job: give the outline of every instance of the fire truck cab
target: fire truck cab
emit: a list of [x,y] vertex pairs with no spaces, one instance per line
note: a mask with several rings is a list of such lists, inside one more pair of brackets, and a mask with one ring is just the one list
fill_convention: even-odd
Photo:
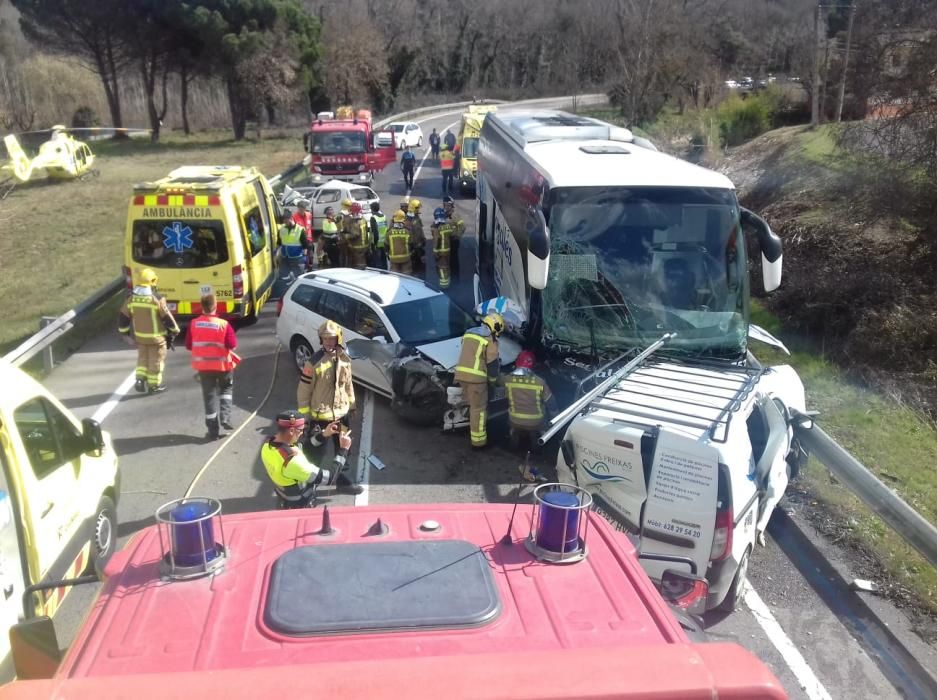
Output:
[[[310,180],[314,184],[320,184],[335,179],[370,185],[373,181],[374,172],[382,170],[396,159],[393,136],[390,132],[373,132],[372,117],[370,110],[360,109],[355,113],[350,107],[340,107],[336,112],[336,119],[323,118],[323,113],[319,114],[304,137],[304,146],[309,155]],[[388,142],[390,146],[380,145]]]

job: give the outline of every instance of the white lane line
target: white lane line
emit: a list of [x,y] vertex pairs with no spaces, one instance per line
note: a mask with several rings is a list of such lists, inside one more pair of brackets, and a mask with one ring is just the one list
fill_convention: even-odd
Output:
[[369,482],[370,464],[368,460],[371,453],[373,419],[374,409],[373,393],[368,389],[365,394],[363,412],[361,432],[358,451],[357,483],[362,486],[363,491],[355,496],[354,506],[367,506],[369,499]]
[[745,595],[744,601],[763,630],[768,638],[778,651],[810,700],[831,700],[831,696],[816,676],[792,641],[786,634],[768,607],[754,589],[749,582]]
[[[418,166],[415,172],[413,181],[415,185],[426,159],[431,155],[431,148],[427,144],[425,153]],[[443,132],[449,130],[460,123],[461,120],[457,120],[443,128]],[[411,189],[406,189],[406,200],[408,201],[411,195]],[[431,120],[429,119],[425,119],[421,121],[417,121],[417,123],[422,123]],[[437,115],[435,118],[439,116],[446,116],[444,115]]]
[[120,401],[129,391],[135,382],[136,376],[136,372],[132,371],[115,390],[106,402],[99,406],[91,418],[101,424],[106,417],[117,406]]

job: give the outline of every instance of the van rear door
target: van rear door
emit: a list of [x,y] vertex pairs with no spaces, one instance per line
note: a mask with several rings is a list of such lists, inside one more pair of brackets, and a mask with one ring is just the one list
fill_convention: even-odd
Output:
[[247,271],[249,278],[249,290],[245,290],[252,302],[252,314],[257,313],[268,297],[273,285],[275,274],[273,255],[276,247],[276,237],[277,223],[272,220],[267,197],[262,182],[258,179],[253,181],[249,187],[240,192],[237,198],[239,222],[247,261]]

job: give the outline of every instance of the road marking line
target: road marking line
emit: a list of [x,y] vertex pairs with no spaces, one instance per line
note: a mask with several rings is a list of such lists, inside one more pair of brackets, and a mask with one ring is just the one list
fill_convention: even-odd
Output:
[[[413,181],[415,185],[423,166],[426,160],[432,152],[431,147],[427,144],[425,153],[419,165],[415,171]],[[459,124],[460,120],[458,120],[446,126],[443,130],[446,131]],[[412,189],[406,189],[406,200],[409,201]],[[417,121],[417,123],[421,123],[432,120],[428,118],[421,121]],[[446,116],[444,115],[437,115],[435,118],[439,116]]]
[[369,459],[371,452],[374,407],[373,392],[367,390],[365,394],[363,412],[361,432],[358,454],[357,482],[363,489],[360,494],[356,494],[354,504],[356,506],[368,506],[369,494]]
[[831,696],[816,676],[798,649],[784,631],[768,607],[749,583],[743,600],[768,638],[781,655],[788,667],[794,674],[807,696],[811,700],[831,700]]
[[122,398],[126,395],[134,384],[136,379],[136,372],[132,371],[114,391],[107,401],[98,407],[91,418],[99,423],[103,423],[104,419],[109,415],[118,404]]

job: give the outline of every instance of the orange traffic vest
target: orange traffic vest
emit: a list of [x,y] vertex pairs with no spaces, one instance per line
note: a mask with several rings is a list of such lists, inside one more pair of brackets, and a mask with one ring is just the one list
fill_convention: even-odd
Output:
[[235,366],[230,353],[224,342],[228,321],[216,317],[203,315],[194,320],[191,324],[188,332],[191,334],[192,354],[191,365],[197,371],[207,371],[224,372],[231,371]]
[[453,152],[448,149],[443,149],[440,155],[440,166],[441,170],[452,170],[455,166],[455,161]]

